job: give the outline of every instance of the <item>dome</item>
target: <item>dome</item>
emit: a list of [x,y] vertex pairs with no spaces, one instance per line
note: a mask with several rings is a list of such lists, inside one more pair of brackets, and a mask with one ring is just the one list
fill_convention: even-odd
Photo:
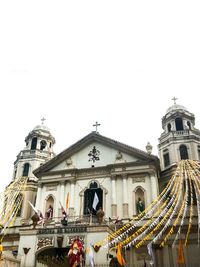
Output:
[[38,125],[34,127],[33,131],[43,131],[50,132],[50,130],[46,125],[42,124],[40,125]]
[[171,106],[167,109],[166,113],[168,113],[179,110],[186,111],[188,111],[184,106],[176,104],[175,104]]

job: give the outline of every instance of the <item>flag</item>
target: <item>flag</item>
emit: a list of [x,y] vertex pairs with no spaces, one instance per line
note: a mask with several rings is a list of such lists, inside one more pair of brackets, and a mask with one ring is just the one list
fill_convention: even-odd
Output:
[[117,256],[116,254],[117,258],[117,259],[119,263],[121,266],[125,265],[125,261],[121,253],[121,246],[119,243],[117,246]]
[[64,218],[65,216],[66,218],[67,214],[65,210],[60,201],[59,202],[61,207],[61,211]]
[[70,208],[69,207],[69,192],[67,193],[66,202],[66,209]]
[[148,253],[151,257],[150,265],[155,265],[155,261],[156,263],[155,258],[155,257],[152,246],[152,243],[150,243],[147,245]]
[[35,214],[36,212],[40,220],[43,219],[44,219],[44,217],[41,211],[35,208],[32,203],[28,200],[29,203],[32,208],[35,212]]
[[89,259],[89,261],[90,267],[94,267],[94,255],[91,243],[89,249],[89,255],[88,253]]
[[38,213],[38,211],[28,199],[28,201],[29,203],[32,208],[35,212],[36,213]]
[[92,207],[95,211],[96,209],[96,208],[99,202],[99,199],[95,191]]
[[178,248],[177,263],[180,265],[184,265],[185,263],[184,253],[183,248],[182,240],[180,238]]

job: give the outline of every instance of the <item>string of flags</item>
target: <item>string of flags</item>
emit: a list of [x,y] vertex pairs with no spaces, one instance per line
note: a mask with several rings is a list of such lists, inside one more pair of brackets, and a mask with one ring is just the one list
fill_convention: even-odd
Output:
[[20,209],[21,208],[24,197],[24,191],[26,190],[27,182],[27,177],[20,177],[16,179],[8,186],[7,186],[3,193],[0,194],[0,218],[1,236],[0,243],[2,242],[8,230],[8,228],[12,226]]
[[[132,245],[136,248],[146,245],[150,255],[152,252],[152,246],[155,244],[161,247],[164,247],[168,240],[173,237],[173,246],[178,244],[178,256],[177,261],[180,265],[185,263],[183,245],[188,245],[189,236],[192,230],[195,231],[194,225],[197,226],[197,244],[199,244],[200,236],[200,165],[197,161],[187,160],[183,160],[178,163],[176,171],[169,181],[166,187],[156,199],[142,212],[136,217],[103,240],[98,242],[93,245],[93,248],[106,249],[114,247],[116,248],[116,253],[119,264],[124,266],[125,262],[121,252],[122,248],[129,249]],[[27,184],[27,179],[23,177],[12,182],[0,196],[0,218],[1,234],[2,236],[0,242],[2,242],[7,230],[14,222],[23,200],[23,192],[25,191]],[[62,214],[68,216],[69,200],[69,192],[66,198],[65,209],[60,202]],[[99,202],[98,196],[95,192],[92,208],[95,210]],[[29,201],[29,204],[43,221],[44,216]],[[196,211],[197,223],[194,221],[195,209]],[[12,202],[12,206],[8,204]]]
[[[200,166],[199,162],[191,160],[181,160],[178,164],[175,172],[162,192],[143,212],[126,224],[103,240],[94,244],[102,247],[102,249],[106,249],[114,247],[118,248],[119,243],[121,248],[129,249],[133,245],[136,249],[143,245],[147,245],[149,253],[153,258],[152,246],[155,244],[164,247],[170,237],[171,238],[174,233],[173,246],[178,243],[179,250],[178,255],[180,264],[185,261],[182,246],[183,248],[183,241],[185,246],[187,245],[191,230],[195,231],[195,226],[197,225],[198,230],[197,240],[197,244],[199,244],[200,218]],[[196,206],[197,218],[197,224],[194,220],[194,205]],[[184,240],[182,241],[180,243],[181,236],[184,236]],[[182,226],[187,224],[186,231]]]

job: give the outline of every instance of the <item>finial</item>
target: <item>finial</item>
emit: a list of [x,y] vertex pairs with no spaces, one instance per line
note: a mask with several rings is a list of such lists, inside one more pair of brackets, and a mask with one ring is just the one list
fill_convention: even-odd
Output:
[[153,148],[151,144],[150,143],[149,141],[146,146],[146,150],[149,155],[152,153],[152,148]]
[[46,119],[44,117],[41,119],[42,123],[43,125],[44,123],[44,122]]
[[174,101],[174,106],[176,104],[176,100],[179,98],[173,97],[174,98],[170,99]]
[[96,121],[96,123],[92,126],[95,127],[96,127],[96,128],[95,132],[98,133],[97,128],[98,126],[102,125],[100,124]]

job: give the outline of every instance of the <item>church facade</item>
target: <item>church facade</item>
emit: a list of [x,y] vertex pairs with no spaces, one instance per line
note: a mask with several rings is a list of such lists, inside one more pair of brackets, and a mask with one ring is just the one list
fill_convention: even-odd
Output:
[[[89,260],[86,249],[104,239],[136,216],[152,203],[166,185],[173,173],[178,161],[186,159],[200,160],[200,131],[195,128],[195,116],[184,107],[175,103],[167,111],[162,120],[163,132],[160,137],[158,146],[159,158],[151,154],[151,147],[149,143],[146,152],[101,135],[96,131],[90,133],[57,155],[54,155],[53,148],[55,141],[48,128],[43,124],[35,127],[28,135],[25,140],[26,146],[19,154],[14,164],[14,170],[13,179],[22,176],[28,177],[28,184],[25,192],[22,207],[13,227],[9,229],[8,233],[4,238],[5,259],[10,262],[10,266],[31,267],[52,266],[66,266],[65,259],[73,240],[77,238],[81,241],[85,249],[84,264],[89,265]],[[132,248],[124,252],[127,266],[144,266],[144,258],[148,267],[151,262],[145,246],[138,249]],[[158,267],[165,266],[176,267],[176,252],[169,243],[161,250],[156,248],[156,263]],[[196,233],[192,233],[190,244],[185,250],[187,266],[199,266],[199,260]],[[109,266],[109,255],[116,253],[107,249],[96,249],[94,253],[95,266]],[[42,224],[33,225],[32,217],[34,212],[29,202],[46,217]],[[67,212],[67,221],[63,211]],[[17,251],[14,257],[12,251]]]

